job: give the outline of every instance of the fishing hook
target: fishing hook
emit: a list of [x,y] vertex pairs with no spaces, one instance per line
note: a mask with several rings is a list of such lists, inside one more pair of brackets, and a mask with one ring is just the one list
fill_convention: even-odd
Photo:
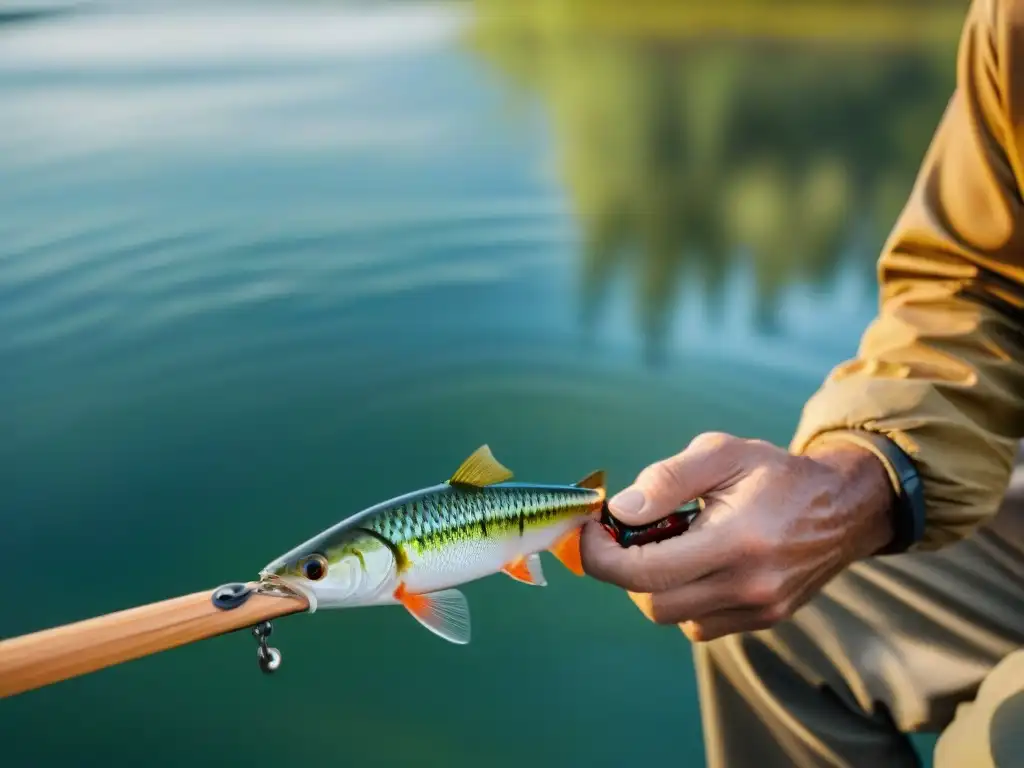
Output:
[[253,627],[252,633],[258,644],[257,657],[260,668],[265,674],[270,674],[277,670],[281,663],[281,652],[276,648],[268,646],[267,639],[273,630],[272,623],[266,620]]
[[[267,638],[271,635],[273,628],[271,621],[265,620],[252,627],[252,634],[258,643],[257,658],[260,669],[266,674],[271,674],[279,668],[282,660],[281,652],[277,649],[268,645]],[[243,583],[227,583],[214,590],[211,596],[211,601],[216,608],[223,610],[231,610],[239,607],[245,603],[254,592],[252,587]]]

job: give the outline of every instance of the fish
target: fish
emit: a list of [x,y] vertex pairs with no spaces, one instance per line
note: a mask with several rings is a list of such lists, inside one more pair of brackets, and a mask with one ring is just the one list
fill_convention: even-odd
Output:
[[452,643],[467,644],[471,636],[470,610],[460,586],[500,572],[525,585],[547,586],[539,553],[549,552],[575,575],[584,576],[580,553],[580,535],[585,522],[599,519],[607,508],[604,470],[596,470],[572,485],[513,483],[513,473],[500,463],[485,443],[472,453],[445,482],[379,503],[345,519],[277,558],[260,571],[259,589],[264,592],[297,594],[309,601],[308,611],[398,604],[430,632]]

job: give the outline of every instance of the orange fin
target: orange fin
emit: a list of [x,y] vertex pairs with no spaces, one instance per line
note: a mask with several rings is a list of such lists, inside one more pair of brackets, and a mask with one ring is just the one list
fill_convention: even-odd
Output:
[[546,586],[546,579],[543,573],[539,555],[531,554],[508,563],[501,571],[512,578],[524,583],[539,586]]
[[605,488],[605,470],[596,470],[574,484],[577,487],[603,491]]
[[580,540],[582,529],[577,527],[560,539],[550,548],[550,552],[571,571],[575,574],[582,577],[585,573],[582,564],[580,549]]
[[393,593],[394,598],[418,621],[431,632],[451,642],[458,644],[467,644],[470,639],[470,618],[468,604],[463,593],[455,589],[450,589],[424,594],[415,594],[407,591],[403,583]]

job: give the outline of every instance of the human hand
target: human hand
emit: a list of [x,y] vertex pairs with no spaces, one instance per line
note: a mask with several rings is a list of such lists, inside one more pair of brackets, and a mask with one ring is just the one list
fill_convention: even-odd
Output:
[[608,502],[613,515],[631,526],[656,521],[694,497],[703,496],[707,506],[686,533],[672,539],[628,548],[619,547],[599,523],[587,523],[581,541],[582,566],[589,575],[628,590],[632,599],[649,619],[660,624],[679,624],[693,641],[703,641],[738,632],[765,628],[791,615],[829,580],[854,561],[880,551],[893,537],[890,511],[894,494],[884,467],[871,452],[847,441],[830,441],[802,457],[765,442],[711,432],[697,437],[683,452],[644,468],[633,484]]

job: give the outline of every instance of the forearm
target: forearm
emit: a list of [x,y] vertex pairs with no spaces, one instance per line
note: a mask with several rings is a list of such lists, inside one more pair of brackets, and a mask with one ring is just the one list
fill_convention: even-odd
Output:
[[[1018,442],[1024,431],[1020,393],[1024,391],[1024,348],[1020,329],[1007,317],[978,305],[958,317],[945,306],[903,306],[888,307],[866,336],[858,358],[836,369],[807,405],[790,449],[803,454],[823,439],[854,440],[859,433],[884,437],[904,456],[920,483],[921,504],[914,513],[923,519],[906,522],[915,532],[905,546],[939,547],[962,537],[996,512],[1007,486]],[[878,456],[892,478],[895,491],[908,492],[892,460]],[[904,310],[916,314],[916,326],[900,317]],[[939,335],[926,326],[949,327],[945,335]],[[956,298],[949,300],[967,306],[967,299]]]

